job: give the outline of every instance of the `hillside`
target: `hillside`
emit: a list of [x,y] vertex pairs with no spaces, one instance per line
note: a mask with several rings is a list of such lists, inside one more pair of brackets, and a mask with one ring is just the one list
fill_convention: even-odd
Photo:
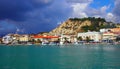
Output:
[[104,28],[112,28],[116,27],[116,24],[111,22],[106,22],[106,20],[102,18],[89,17],[87,18],[71,18],[64,22],[56,28],[51,31],[50,30],[50,34],[77,34],[79,32],[87,32],[88,30],[91,31],[99,31],[99,29]]

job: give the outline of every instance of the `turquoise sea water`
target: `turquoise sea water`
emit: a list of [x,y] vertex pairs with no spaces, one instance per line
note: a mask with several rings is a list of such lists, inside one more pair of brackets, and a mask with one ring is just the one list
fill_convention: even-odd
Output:
[[0,69],[120,69],[120,45],[86,45],[68,46],[34,46],[36,45],[30,46],[5,46],[1,45],[0,48]]

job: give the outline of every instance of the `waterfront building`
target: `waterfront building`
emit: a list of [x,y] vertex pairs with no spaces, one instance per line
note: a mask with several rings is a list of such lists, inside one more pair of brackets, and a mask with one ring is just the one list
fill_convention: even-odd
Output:
[[77,38],[76,35],[61,35],[60,40],[62,42],[63,42],[67,41],[72,43],[77,42]]
[[88,37],[91,41],[92,40],[95,42],[100,42],[102,39],[102,33],[98,32],[89,32],[91,31],[88,32],[78,33],[78,36],[76,37],[81,37],[83,39],[81,40],[86,40]]
[[32,37],[34,38],[33,39],[36,41],[41,41],[43,43],[41,44],[52,42],[57,41],[59,38],[59,36],[55,36],[45,35],[36,35]]
[[110,31],[112,29],[108,28],[106,29],[100,29],[100,31],[101,33]]
[[108,28],[106,29],[100,29],[100,32],[103,32],[101,33],[106,32],[110,32],[108,31],[115,32],[120,32],[120,28]]
[[109,31],[108,32],[104,32],[103,35],[102,40],[105,41],[115,41],[118,36],[120,36],[120,33],[119,32],[115,32]]
[[41,40],[46,39],[52,39],[59,38],[59,36],[54,36],[42,35],[36,35],[32,37],[36,40],[39,39]]
[[2,41],[4,44],[8,44],[12,42],[13,40],[12,36],[10,35],[12,34],[8,34],[8,35],[3,36]]
[[7,34],[9,35],[5,35],[2,39],[2,42],[6,44],[18,44],[20,42],[26,42],[27,43],[29,39],[29,36],[28,35],[24,35],[14,34]]
[[62,35],[61,34],[60,41],[65,42],[66,41],[70,41],[70,36],[68,35]]
[[21,35],[18,34],[13,34],[11,35],[13,40],[18,41],[19,40],[19,36]]
[[19,38],[19,42],[28,42],[29,40],[29,36],[27,35],[20,35]]

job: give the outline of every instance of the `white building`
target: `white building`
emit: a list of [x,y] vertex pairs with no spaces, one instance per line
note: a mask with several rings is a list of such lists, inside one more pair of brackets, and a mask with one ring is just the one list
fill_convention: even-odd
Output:
[[101,34],[102,33],[107,32],[111,29],[100,29]]
[[66,38],[67,41],[70,41],[70,36],[68,35],[61,35],[60,40],[60,41],[64,42]]
[[5,36],[2,38],[3,43],[6,44],[11,43],[13,40],[12,36],[10,35],[12,34],[9,34]]
[[83,33],[78,33],[78,37],[80,37],[84,40],[86,40],[87,37],[91,38],[90,39],[95,41],[96,42],[100,42],[102,39],[102,34],[99,32],[85,32]]

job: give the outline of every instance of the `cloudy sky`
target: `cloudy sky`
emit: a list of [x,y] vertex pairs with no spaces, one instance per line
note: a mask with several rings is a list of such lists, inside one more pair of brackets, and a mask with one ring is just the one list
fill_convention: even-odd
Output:
[[75,17],[83,18],[84,17],[102,17],[106,19],[108,21],[117,22],[115,23],[120,23],[120,0],[0,0],[0,34],[11,33],[15,33],[16,31],[20,33],[36,33],[45,31],[49,31],[55,28],[59,23],[63,22],[69,18],[72,17],[72,18]]

